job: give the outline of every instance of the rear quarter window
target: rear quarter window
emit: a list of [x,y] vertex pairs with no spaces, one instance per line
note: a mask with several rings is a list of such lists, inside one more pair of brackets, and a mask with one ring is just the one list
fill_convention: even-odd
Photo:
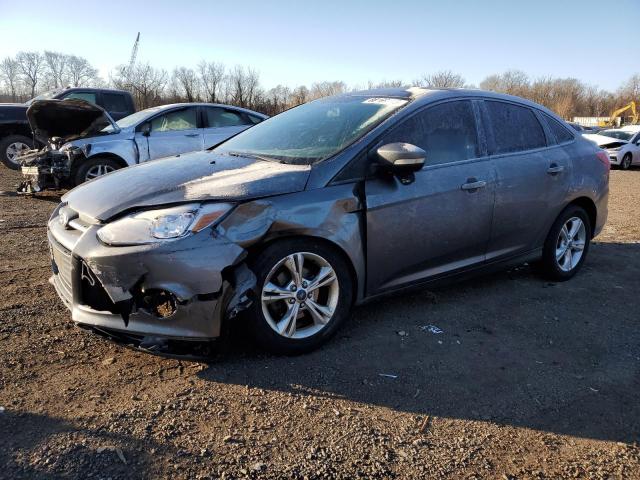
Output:
[[568,142],[574,139],[573,134],[564,126],[559,122],[547,114],[543,114],[545,120],[557,143],[560,144]]
[[494,138],[493,154],[503,154],[523,151],[545,147],[546,141],[543,128],[530,108],[509,103],[485,100],[485,104],[488,112]]
[[129,109],[127,100],[124,95],[111,93],[102,93],[103,101],[103,108],[108,111],[119,112],[125,112]]

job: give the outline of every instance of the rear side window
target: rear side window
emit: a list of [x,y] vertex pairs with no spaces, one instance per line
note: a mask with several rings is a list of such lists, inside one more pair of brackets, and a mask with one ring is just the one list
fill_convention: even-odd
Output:
[[430,107],[415,115],[404,122],[384,138],[383,143],[405,142],[415,145],[426,151],[426,165],[449,163],[479,157],[479,150],[475,118],[472,106],[469,101],[453,101]]
[[206,112],[209,128],[215,128],[237,126],[247,124],[240,113],[235,111],[221,108],[207,108]]
[[151,122],[151,130],[155,132],[172,131],[188,130],[197,128],[196,113],[196,108],[186,108],[186,109],[170,112],[155,118]]
[[124,95],[111,93],[102,93],[103,101],[103,108],[109,112],[125,112],[129,110],[128,105]]
[[558,144],[564,143],[573,140],[573,134],[565,127],[559,122],[550,116],[545,114],[544,113],[544,118],[548,126],[555,138]]
[[508,103],[492,101],[484,101],[488,110],[492,127],[495,145],[493,154],[500,154],[516,152],[545,147],[546,141],[543,129],[535,115],[529,108]]
[[263,121],[263,118],[259,117],[254,115],[248,114],[248,116],[250,120],[253,124],[257,124]]

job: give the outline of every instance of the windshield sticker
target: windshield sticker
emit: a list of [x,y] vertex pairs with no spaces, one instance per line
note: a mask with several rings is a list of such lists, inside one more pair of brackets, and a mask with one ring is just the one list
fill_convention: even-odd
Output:
[[405,100],[394,98],[375,97],[373,98],[369,98],[362,103],[368,104],[372,104],[383,105],[393,107],[398,107],[406,104],[408,102]]

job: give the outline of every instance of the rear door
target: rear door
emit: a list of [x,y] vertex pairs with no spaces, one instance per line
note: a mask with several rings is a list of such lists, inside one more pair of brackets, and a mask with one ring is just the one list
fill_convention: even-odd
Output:
[[[533,250],[542,245],[552,222],[564,206],[569,186],[571,164],[562,144],[547,138],[544,127],[532,109],[524,105],[494,100],[486,100],[482,103],[484,123],[488,125],[488,146],[496,171],[496,197],[491,238],[487,252],[487,260],[504,258]],[[573,133],[568,136],[573,142]]]
[[424,168],[416,173],[412,183],[403,182],[394,176],[379,173],[365,182],[367,242],[367,291],[371,294],[393,289],[450,272],[467,268],[483,262],[491,230],[495,183],[492,162],[486,155],[476,124],[477,112],[470,100],[456,100],[428,107],[403,122],[379,141],[373,148],[389,143],[404,142],[421,147],[427,154]]
[[198,127],[198,114],[197,106],[190,106],[168,112],[157,116],[152,119],[148,142],[149,160],[150,160],[203,149],[203,129]]
[[206,149],[216,145],[249,127],[253,124],[247,115],[243,112],[237,110],[221,107],[205,107],[203,109],[204,133],[204,148]]

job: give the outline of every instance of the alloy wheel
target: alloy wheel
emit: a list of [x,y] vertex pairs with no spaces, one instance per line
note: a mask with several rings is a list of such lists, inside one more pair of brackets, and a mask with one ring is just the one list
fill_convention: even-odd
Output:
[[278,261],[265,278],[261,294],[261,304],[263,315],[272,329],[283,337],[298,339],[310,337],[324,329],[334,316],[338,302],[340,289],[337,275],[328,261],[319,255],[307,252],[297,252],[289,255]]
[[565,272],[569,272],[577,266],[583,255],[586,243],[586,228],[584,223],[579,217],[572,217],[565,222],[560,232],[556,244],[555,257],[559,268]]
[[631,155],[630,154],[626,154],[622,161],[622,168],[625,170],[629,168],[630,168],[632,161]]
[[23,152],[30,149],[29,145],[22,142],[14,142],[9,144],[6,150],[6,156],[8,160],[17,165],[20,163],[18,159]]
[[87,172],[85,176],[85,182],[93,179],[111,172],[116,169],[110,165],[102,164],[97,164],[99,165],[92,166]]

